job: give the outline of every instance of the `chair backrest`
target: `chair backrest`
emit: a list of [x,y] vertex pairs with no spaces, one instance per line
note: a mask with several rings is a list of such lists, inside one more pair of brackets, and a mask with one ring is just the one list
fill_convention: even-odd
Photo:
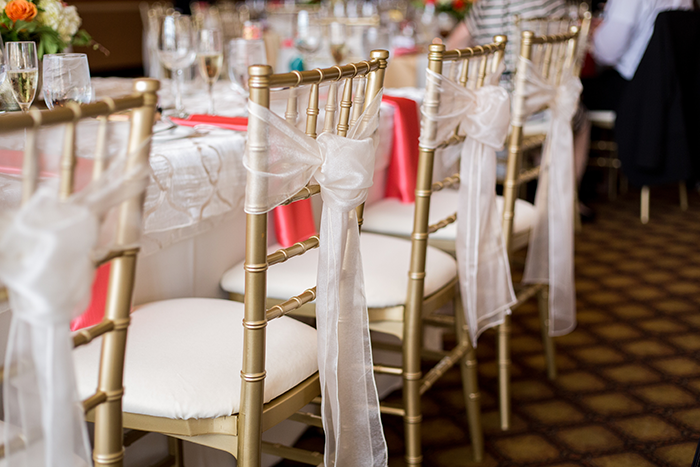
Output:
[[[449,63],[451,67],[446,77],[462,86],[477,89],[484,85],[487,76],[497,72],[503,60],[506,46],[506,36],[500,35],[495,37],[493,43],[464,49],[445,50],[445,46],[441,44],[432,44],[429,48],[426,90],[422,106],[421,143],[419,147],[419,159],[415,195],[414,222],[412,237],[412,252],[410,265],[407,307],[404,320],[408,323],[414,322],[427,310],[422,309],[424,297],[425,266],[429,234],[436,232],[456,221],[456,213],[429,226],[430,202],[433,193],[460,183],[460,173],[452,174],[437,182],[433,182],[433,172],[436,150],[458,145],[464,141],[467,135],[456,124],[449,128],[440,128],[444,123],[431,118],[439,115],[441,106],[440,85],[431,76],[431,72],[443,76],[444,64]],[[443,141],[437,141],[438,135],[450,135]],[[436,144],[425,145],[425,141],[432,141]]]
[[[534,167],[525,171],[521,170],[523,152],[540,146],[544,138],[541,134],[531,138],[523,136],[523,124],[528,115],[525,115],[526,102],[529,97],[526,91],[528,72],[523,61],[519,60],[516,68],[515,87],[512,98],[512,109],[511,128],[508,147],[508,158],[503,193],[504,199],[503,222],[503,231],[506,249],[510,251],[513,232],[513,224],[515,205],[519,186],[538,177],[539,167]],[[543,36],[538,36],[531,31],[522,31],[521,40],[520,57],[529,61],[534,57],[538,60],[533,62],[536,70],[549,84],[558,85],[566,73],[577,74],[576,59],[579,30],[578,26],[571,26],[568,33]]]
[[[95,267],[111,262],[111,268],[104,320],[96,326],[81,331],[72,338],[74,346],[83,345],[104,334],[101,356],[98,387],[94,395],[82,402],[85,412],[95,410],[95,439],[93,457],[96,462],[117,462],[123,459],[122,407],[124,358],[136,263],[144,193],[123,201],[118,207],[113,239],[108,253],[96,262]],[[151,79],[139,79],[134,82],[132,95],[119,98],[108,98],[92,104],[81,105],[71,104],[48,111],[33,109],[26,113],[0,115],[0,136],[18,130],[26,130],[26,136],[22,172],[22,203],[28,202],[36,191],[39,183],[39,141],[43,128],[62,124],[66,127],[63,136],[63,149],[60,157],[59,198],[65,201],[74,191],[77,164],[76,147],[76,127],[83,121],[97,118],[97,143],[94,155],[93,180],[98,180],[109,164],[108,153],[109,114],[130,110],[130,128],[125,151],[128,156],[124,163],[125,182],[129,181],[134,169],[148,163],[150,143],[157,99],[156,92],[159,88],[159,81]]]
[[[262,425],[263,386],[265,371],[265,326],[268,321],[291,312],[316,298],[316,287],[312,288],[266,310],[267,268],[319,246],[319,236],[314,236],[267,255],[267,213],[248,214],[246,231],[244,340],[245,354],[242,370],[241,406],[239,424],[239,462],[243,465],[259,465]],[[381,50],[374,50],[367,61],[330,68],[280,74],[273,74],[270,65],[256,65],[249,68],[250,101],[268,109],[271,103],[271,89],[289,88],[284,119],[295,127],[299,116],[298,102],[302,86],[310,86],[304,127],[306,136],[316,138],[319,131],[320,97],[319,85],[329,83],[328,96],[338,96],[338,82],[344,81],[339,107],[335,98],[328,98],[324,108],[324,131],[333,132],[340,136],[347,136],[348,130],[369,104],[382,90],[388,52]],[[250,118],[248,130],[248,158],[249,170],[265,172],[268,168],[269,128],[266,122]],[[320,185],[310,184],[282,204],[288,204],[307,199],[321,192]],[[249,176],[247,191],[252,192],[250,184],[267,183]],[[358,207],[358,220],[362,215],[362,208]]]

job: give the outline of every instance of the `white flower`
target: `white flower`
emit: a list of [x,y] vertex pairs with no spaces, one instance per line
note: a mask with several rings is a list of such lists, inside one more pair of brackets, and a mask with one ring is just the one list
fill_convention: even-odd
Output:
[[66,44],[70,44],[72,38],[78,30],[82,22],[75,6],[64,6],[59,0],[40,0],[38,3],[39,8],[43,9],[43,12],[39,13],[38,18],[39,22],[55,30]]
[[4,11],[5,5],[6,7],[7,1],[5,0],[0,0],[0,13],[3,9]]

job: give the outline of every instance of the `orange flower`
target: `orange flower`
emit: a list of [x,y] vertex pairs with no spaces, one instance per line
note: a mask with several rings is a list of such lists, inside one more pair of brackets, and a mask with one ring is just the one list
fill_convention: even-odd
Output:
[[30,22],[37,16],[37,6],[26,0],[12,0],[5,6],[5,12],[12,21],[16,21],[20,20]]

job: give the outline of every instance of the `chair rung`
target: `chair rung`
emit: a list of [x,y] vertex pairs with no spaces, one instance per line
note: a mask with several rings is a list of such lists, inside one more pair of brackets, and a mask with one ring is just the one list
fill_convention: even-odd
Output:
[[286,301],[272,307],[266,310],[266,316],[268,321],[278,318],[298,309],[305,304],[315,300],[316,296],[316,287],[306,290],[301,294],[293,297]]
[[442,359],[423,377],[419,392],[422,395],[433,386],[436,381],[442,376],[463,357],[469,350],[469,342],[463,342],[456,347],[446,356]]
[[382,365],[375,364],[373,367],[375,373],[385,374],[399,376],[403,376],[403,370],[401,367],[397,367]]
[[75,348],[89,343],[96,338],[114,329],[115,325],[114,321],[105,318],[102,322],[92,327],[83,329],[73,336],[73,344]]
[[286,261],[291,258],[301,255],[314,248],[319,247],[319,236],[313,236],[303,241],[296,243],[289,247],[280,249],[268,255],[267,258],[268,265],[278,264]]
[[540,170],[539,166],[531,169],[525,170],[521,172],[518,178],[517,183],[519,184],[528,182],[537,179],[539,176]]
[[535,285],[530,285],[516,292],[517,301],[511,308],[513,309],[518,307],[528,300],[536,295],[545,285],[543,284],[533,284]]
[[441,181],[434,183],[431,188],[432,192],[436,192],[441,190],[455,185],[460,183],[460,174],[454,174],[445,178]]
[[322,417],[318,415],[306,412],[297,412],[289,417],[289,420],[291,420],[303,423],[307,425],[322,428],[323,426],[322,421]]
[[86,399],[82,402],[84,411],[86,413],[93,409],[98,405],[106,401],[107,397],[106,393],[102,392],[103,391],[99,391],[94,394]]
[[622,164],[620,160],[615,158],[598,157],[591,160],[591,163],[588,164],[600,167],[607,167],[611,168],[620,169]]
[[433,314],[423,319],[424,323],[435,326],[448,327],[453,328],[455,324],[455,320],[454,316],[450,315],[445,315]]
[[428,233],[430,234],[435,232],[453,223],[457,220],[457,215],[456,213],[442,220],[435,224],[430,225],[428,228]]
[[466,136],[462,135],[455,135],[439,144],[436,148],[437,149],[441,149],[454,145],[458,144],[462,142],[466,139]]
[[537,147],[541,146],[547,136],[543,134],[539,134],[537,135],[527,136],[523,138],[522,145],[522,151],[526,151],[537,148]]
[[301,200],[307,199],[315,195],[320,193],[320,185],[307,185],[294,195],[280,205],[288,205]]
[[263,441],[262,444],[262,449],[263,453],[272,455],[298,462],[306,464],[318,466],[323,464],[323,456],[321,453],[309,451],[301,449]]
[[403,407],[389,406],[382,403],[380,403],[380,412],[385,414],[397,416],[401,416],[401,417],[405,416],[405,410]]
[[117,258],[127,256],[136,256],[139,251],[139,247],[133,248],[112,250],[108,251],[104,256],[95,260],[94,263],[95,267],[101,266]]

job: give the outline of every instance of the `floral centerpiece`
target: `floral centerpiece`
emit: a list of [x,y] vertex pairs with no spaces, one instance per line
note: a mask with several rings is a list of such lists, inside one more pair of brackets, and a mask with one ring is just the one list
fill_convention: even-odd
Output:
[[451,16],[455,21],[462,21],[471,7],[474,0],[417,0],[416,6],[420,9],[423,9],[430,4],[435,9],[436,13],[445,13]]
[[90,35],[79,27],[82,21],[75,6],[70,6],[58,0],[0,0],[0,33],[4,42],[25,41],[34,41],[37,45],[37,55],[40,60],[44,54],[51,54],[61,52],[71,45],[80,46],[88,46],[103,50],[100,45],[93,41]]

